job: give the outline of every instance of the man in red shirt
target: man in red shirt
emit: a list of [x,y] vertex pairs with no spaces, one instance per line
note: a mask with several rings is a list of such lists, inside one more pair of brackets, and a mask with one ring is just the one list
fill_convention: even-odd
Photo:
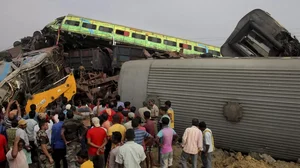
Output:
[[124,120],[124,115],[122,113],[124,108],[121,106],[120,107],[119,105],[118,110],[116,114],[118,114],[120,118],[120,122],[118,123],[123,124]]
[[8,148],[6,139],[4,135],[0,134],[0,168],[5,168],[6,166],[6,153],[8,152]]
[[89,147],[88,152],[90,159],[93,161],[94,167],[100,168],[104,168],[105,164],[104,157],[104,148],[107,142],[107,137],[106,132],[100,125],[100,123],[99,118],[95,117],[91,119],[94,127],[87,131],[87,139]]
[[[145,123],[144,127],[145,127],[147,132],[153,136],[151,137],[155,137],[156,136],[155,125],[157,125],[153,122],[155,121],[150,120],[151,114],[151,112],[149,111],[145,111],[144,113],[145,121],[146,119]],[[157,163],[156,165],[154,162],[154,158],[152,153],[152,149],[154,144],[154,142],[153,140],[149,141],[148,142],[146,145],[146,149],[145,151],[146,155],[146,159],[147,167],[148,167],[150,161],[150,167],[153,168],[151,167],[155,166],[159,167]]]

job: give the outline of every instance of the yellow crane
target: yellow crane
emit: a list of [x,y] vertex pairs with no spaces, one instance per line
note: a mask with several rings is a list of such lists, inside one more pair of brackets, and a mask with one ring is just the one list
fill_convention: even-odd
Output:
[[53,88],[33,95],[32,96],[30,99],[28,99],[26,106],[26,112],[29,112],[30,110],[30,106],[31,104],[35,104],[37,108],[36,109],[37,112],[45,112],[48,105],[50,103],[54,101],[62,95],[68,99],[68,101],[72,99],[73,95],[76,94],[76,82],[73,73],[70,73],[70,74],[66,76],[58,81],[52,84],[53,85],[55,85],[60,82],[64,80],[66,81],[64,83]]

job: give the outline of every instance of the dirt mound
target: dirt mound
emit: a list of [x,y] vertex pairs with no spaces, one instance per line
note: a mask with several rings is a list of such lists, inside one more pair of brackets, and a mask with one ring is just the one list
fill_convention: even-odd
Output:
[[[287,162],[278,160],[274,160],[271,156],[267,155],[259,155],[261,160],[258,160],[249,155],[243,155],[239,152],[237,153],[233,153],[221,150],[222,149],[216,149],[213,154],[213,168],[300,168],[300,164],[299,164],[292,162]],[[173,168],[179,168],[180,166],[180,158],[182,150],[180,146],[176,145],[177,146],[173,146],[174,153],[173,158]],[[198,157],[198,167],[201,168],[202,164],[200,157]],[[154,157],[157,162],[157,151],[155,148]],[[188,166],[191,167],[191,165]]]

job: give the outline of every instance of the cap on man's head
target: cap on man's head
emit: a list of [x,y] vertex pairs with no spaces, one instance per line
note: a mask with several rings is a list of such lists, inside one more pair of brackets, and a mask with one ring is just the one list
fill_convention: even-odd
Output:
[[129,112],[128,114],[128,118],[129,118],[133,119],[135,116],[136,115],[132,112]]
[[18,125],[21,126],[28,124],[27,123],[27,121],[23,119],[22,119],[18,121]]
[[70,110],[71,108],[71,104],[67,104],[66,106],[66,110]]
[[93,125],[96,127],[100,127],[100,121],[98,117],[93,117],[92,120]]

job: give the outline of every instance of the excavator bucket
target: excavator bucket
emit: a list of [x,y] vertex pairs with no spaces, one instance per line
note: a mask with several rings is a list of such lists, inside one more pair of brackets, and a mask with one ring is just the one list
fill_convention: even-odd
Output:
[[255,9],[243,17],[238,23],[236,27],[233,32],[223,45],[221,48],[221,54],[226,57],[252,57],[287,56],[300,56],[300,44],[298,40],[294,37],[292,37],[290,33],[273,18],[266,12],[260,9]]
[[[33,95],[32,98],[27,101],[26,109],[26,113],[30,111],[30,106],[31,104],[35,104],[37,108],[36,111],[39,112],[45,112],[48,105],[50,103],[54,101],[62,95],[63,95],[69,100],[71,100],[74,94],[76,94],[76,82],[73,73],[72,73],[65,77],[66,79],[64,83],[53,88]],[[56,85],[55,83],[52,85]]]

